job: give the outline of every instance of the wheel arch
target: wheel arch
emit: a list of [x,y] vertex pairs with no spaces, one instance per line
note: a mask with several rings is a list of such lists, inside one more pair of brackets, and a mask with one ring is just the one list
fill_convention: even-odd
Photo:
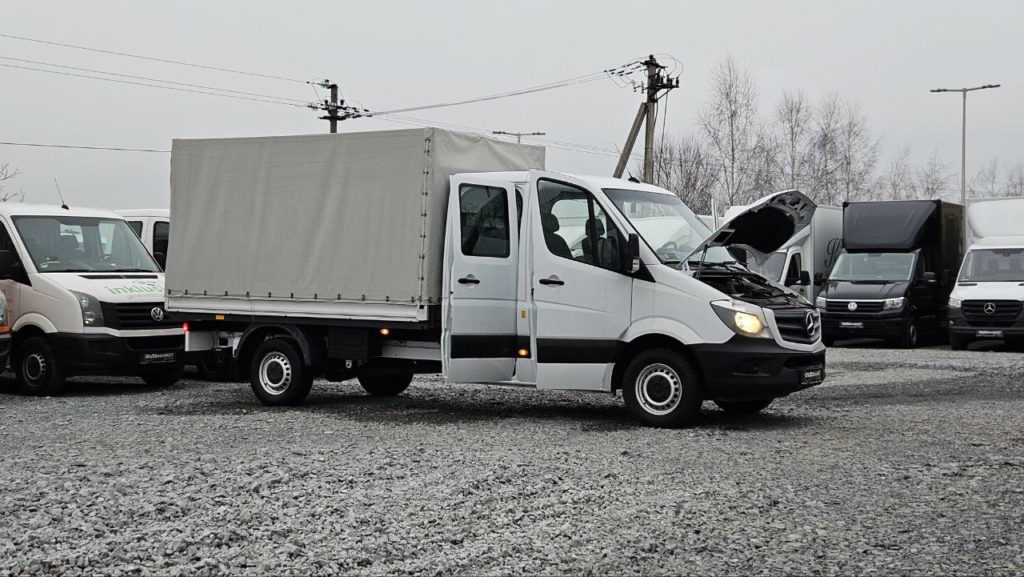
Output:
[[616,355],[612,375],[611,384],[613,393],[622,389],[622,381],[628,365],[637,355],[644,351],[659,348],[669,349],[682,355],[693,365],[701,380],[699,384],[700,389],[705,391],[705,374],[703,368],[696,355],[683,342],[672,336],[660,333],[648,333],[635,338],[624,345]]

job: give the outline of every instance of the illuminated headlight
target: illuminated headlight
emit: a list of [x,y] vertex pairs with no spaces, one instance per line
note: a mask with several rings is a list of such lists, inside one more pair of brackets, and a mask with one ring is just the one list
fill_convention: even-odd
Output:
[[815,304],[817,308],[821,309],[825,309],[827,306],[827,299],[824,297],[819,296],[815,300]]
[[950,297],[948,304],[949,308],[956,308],[958,309],[961,308],[962,299],[954,297]]
[[710,303],[713,309],[722,321],[736,333],[745,336],[759,338],[772,338],[764,318],[762,308],[738,301],[721,300]]
[[83,325],[87,327],[103,326],[103,316],[101,307],[99,301],[93,296],[75,291],[71,291],[80,305],[82,316]]
[[897,298],[885,299],[883,307],[884,310],[901,309],[904,303],[904,297],[899,297]]

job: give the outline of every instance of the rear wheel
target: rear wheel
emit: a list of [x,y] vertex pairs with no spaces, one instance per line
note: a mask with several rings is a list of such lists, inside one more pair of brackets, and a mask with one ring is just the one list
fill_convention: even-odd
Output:
[[950,346],[952,350],[966,350],[969,344],[969,339],[961,335],[950,332],[949,335],[949,340]]
[[147,385],[154,387],[163,387],[172,385],[180,381],[184,371],[184,364],[180,363],[171,367],[155,371],[149,371],[141,373],[140,376]]
[[16,376],[17,390],[22,394],[46,396],[60,394],[64,387],[65,375],[48,340],[42,336],[32,336],[23,341],[15,350],[13,363]]
[[732,402],[730,401],[714,401],[716,405],[726,413],[735,414],[751,414],[759,412],[767,407],[772,403],[774,399],[767,399],[765,400],[741,401]]
[[681,354],[669,349],[652,349],[641,353],[632,360],[625,370],[622,385],[623,397],[628,408],[643,424],[656,427],[673,428],[691,424],[699,414],[702,401],[699,377],[691,362]]
[[250,365],[250,384],[255,395],[263,404],[272,406],[287,405],[300,405],[312,388],[312,371],[305,366],[301,355],[292,341],[276,336],[256,346]]
[[396,396],[405,391],[411,383],[413,378],[413,372],[405,367],[398,367],[370,364],[362,366],[356,375],[360,384],[367,393],[374,396]]
[[217,381],[225,381],[229,380],[233,377],[234,367],[232,355],[229,349],[214,350],[205,351],[200,354],[196,362],[196,366],[199,377],[204,380]]

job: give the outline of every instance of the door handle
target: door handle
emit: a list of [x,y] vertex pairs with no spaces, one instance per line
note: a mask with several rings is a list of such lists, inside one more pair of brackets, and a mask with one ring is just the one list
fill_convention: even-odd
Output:
[[472,276],[466,276],[468,277],[459,278],[457,282],[461,284],[472,285],[479,284],[480,280]]
[[539,283],[543,285],[548,285],[563,286],[565,283],[556,276],[552,276],[548,278],[539,279]]

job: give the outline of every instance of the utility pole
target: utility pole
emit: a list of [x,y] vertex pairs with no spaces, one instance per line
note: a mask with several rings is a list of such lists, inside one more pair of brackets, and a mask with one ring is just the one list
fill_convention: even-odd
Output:
[[330,83],[326,78],[321,86],[330,90],[330,100],[324,100],[324,109],[328,114],[320,118],[330,121],[330,133],[337,133],[337,124],[340,118],[338,112],[339,108],[338,95],[338,85],[335,83]]
[[339,88],[337,84],[333,83],[326,79],[309,83],[330,90],[330,98],[322,101],[322,103],[315,102],[306,106],[314,110],[321,110],[326,112],[325,116],[319,118],[330,122],[330,133],[337,133],[337,128],[338,122],[349,119],[362,117],[370,115],[370,111],[345,105],[344,99],[339,100]]
[[963,215],[962,248],[966,253],[967,243],[967,239],[969,235],[966,204],[966,125],[967,93],[973,91],[988,89],[999,88],[1000,84],[990,84],[981,86],[966,88],[952,89],[940,88],[930,90],[934,93],[951,92],[960,92],[962,95],[962,123],[961,146],[961,203],[963,207]]
[[502,135],[515,136],[517,139],[517,143],[521,144],[521,138],[524,136],[543,136],[547,134],[544,132],[518,132],[496,131],[492,131],[492,134],[498,135]]
[[653,183],[653,159],[655,132],[655,124],[658,100],[666,95],[671,90],[679,86],[679,79],[670,77],[663,74],[665,67],[659,64],[652,54],[647,60],[643,62],[646,70],[646,99],[640,106],[629,133],[614,173],[615,178],[621,177],[624,172],[640,129],[641,124],[645,125],[644,167],[643,182]]

